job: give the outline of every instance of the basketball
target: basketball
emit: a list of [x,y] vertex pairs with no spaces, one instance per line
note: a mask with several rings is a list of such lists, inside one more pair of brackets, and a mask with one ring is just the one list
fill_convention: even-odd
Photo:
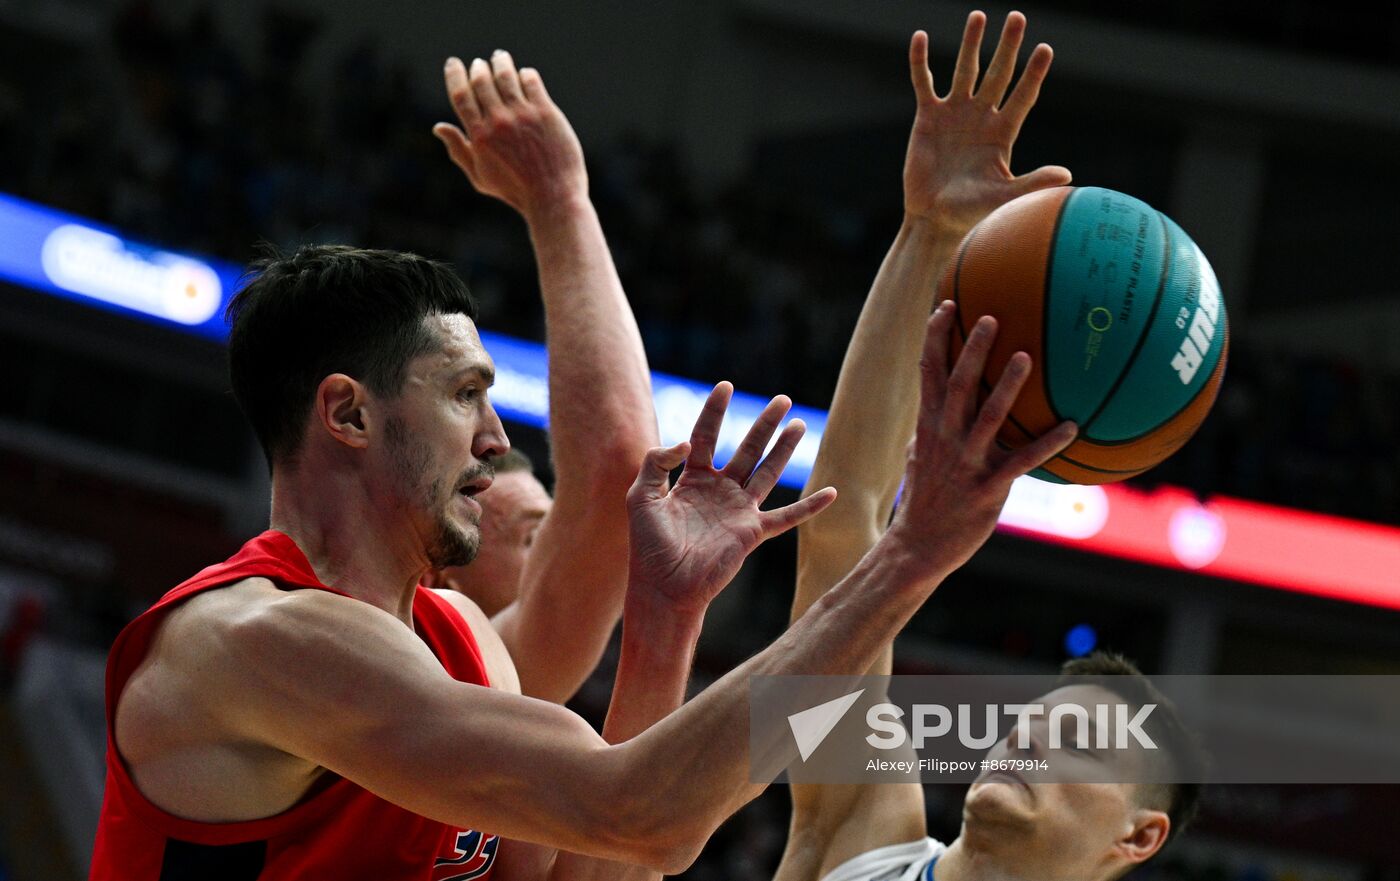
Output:
[[[998,439],[1005,446],[1017,448],[1069,418],[1080,426],[1076,442],[1031,475],[1057,483],[1098,484],[1124,480],[1154,467],[1184,445],[1205,418],[1217,395],[1228,354],[1228,322],[1218,282],[1203,252],[1177,224],[1141,200],[1113,190],[1093,187],[1056,187],[1023,196],[999,208],[970,231],[940,285],[939,300],[953,299],[959,308],[951,355],[955,360],[970,330],[983,314],[997,318],[998,332],[985,375],[994,382],[1016,350],[1031,355],[1033,368]],[[983,398],[991,390],[983,380]]]

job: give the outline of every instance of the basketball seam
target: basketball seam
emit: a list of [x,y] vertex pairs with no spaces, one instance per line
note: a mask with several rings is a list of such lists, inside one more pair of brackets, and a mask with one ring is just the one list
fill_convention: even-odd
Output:
[[[1089,435],[1089,431],[1094,422],[1103,412],[1121,388],[1142,350],[1152,329],[1154,320],[1159,308],[1172,265],[1171,234],[1160,211],[1156,211],[1163,236],[1163,254],[1159,282],[1153,302],[1139,337],[1126,363],[1121,369],[1113,384],[1098,407],[1084,423],[1082,438],[1098,443],[1098,439]],[[1154,426],[1153,431],[1161,425]]]
[[[1175,411],[1163,420],[1161,424],[1149,430],[1130,437],[1119,440],[1094,440],[1093,442],[1101,446],[1117,446],[1133,443],[1141,440],[1176,418],[1195,403],[1204,392],[1212,386],[1211,378],[1220,366],[1221,361],[1225,356],[1229,336],[1228,315],[1225,314],[1224,329],[1224,339],[1216,357],[1216,361],[1211,366],[1207,381],[1185,402]],[[1224,309],[1223,297],[1222,299],[1222,314]],[[1220,378],[1223,382],[1223,371]]]
[[[1042,469],[1054,462],[1061,461],[1096,473],[1133,475],[1148,470],[1154,466],[1124,470],[1108,469],[1090,465],[1069,457],[1061,453],[1054,456],[1037,467],[1037,469]],[[999,448],[1009,453],[1012,449],[997,439],[996,442]],[[1058,477],[1064,477],[1061,475],[1054,475]]]
[[[1126,474],[1131,475],[1148,470],[1148,468],[1143,468],[1123,470],[1106,469],[1086,464],[1058,453],[1036,468],[1041,469],[1056,461],[1062,461],[1080,468],[1098,473],[1115,474]],[[1014,450],[999,439],[995,439],[998,448],[1005,452],[1011,452]],[[1054,475],[1060,477],[1062,475]]]
[[1132,475],[1143,472],[1154,466],[1149,466],[1130,469],[1109,469],[1087,464],[1058,453],[1045,464],[1060,460],[1080,468],[1098,473]]

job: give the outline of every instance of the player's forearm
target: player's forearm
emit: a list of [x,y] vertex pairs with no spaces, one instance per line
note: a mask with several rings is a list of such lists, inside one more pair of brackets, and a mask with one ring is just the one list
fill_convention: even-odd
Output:
[[585,195],[553,200],[527,218],[536,255],[548,337],[551,453],[556,477],[554,511],[542,527],[523,578],[521,603],[513,626],[532,649],[515,655],[525,693],[561,701],[569,698],[597,664],[621,612],[627,565],[625,496],[646,450],[658,444],[647,365],[636,323],[624,295],[595,212]]
[[594,506],[566,496],[558,500],[537,534],[521,580],[521,597],[500,615],[500,633],[515,660],[523,693],[560,703],[569,699],[597,665],[620,613],[625,586],[628,551],[624,498],[620,493],[614,504],[618,514],[600,502]]
[[[644,795],[636,809],[651,812],[656,832],[673,847],[697,853],[701,844],[725,818],[760,793],[766,784],[750,783],[750,678],[762,675],[856,675],[865,671],[941,580],[899,547],[897,541],[885,540],[769,648],[749,660],[657,725],[622,746],[629,779]],[[796,754],[785,731],[763,732],[769,739],[758,744],[759,754],[754,758],[765,767],[784,765]]]
[[625,608],[617,673],[610,705],[602,733],[605,740],[615,744],[635,737],[676,710],[684,703],[686,686],[703,621],[703,612],[675,611],[667,601],[657,599],[642,586],[633,584]]
[[865,303],[843,361],[820,452],[808,483],[812,488],[835,484],[842,496],[823,517],[814,519],[804,529],[821,528],[838,517],[845,498],[896,485],[903,467],[905,447],[913,433],[918,406],[920,353],[938,279],[954,255],[958,243],[920,219],[906,219],[880,268]]
[[927,319],[939,278],[955,255],[958,242],[923,219],[906,218],[873,283],[844,358],[832,406],[807,491],[832,484],[841,493],[828,511],[799,528],[799,582],[792,612],[795,620],[865,553],[884,529],[903,470],[907,443],[913,435],[919,397],[919,358]]
[[618,278],[596,211],[585,196],[555,201],[528,219],[538,268],[549,352],[550,424],[552,454],[560,493],[579,483],[585,490],[604,480],[620,500],[635,475],[643,453],[658,444],[647,362],[637,324]]
[[[602,732],[605,740],[615,744],[631,739],[679,708],[684,701],[685,689],[702,623],[701,614],[676,612],[666,602],[659,602],[633,584],[624,613],[621,649],[612,699]],[[551,881],[659,881],[661,874],[650,868],[562,852],[557,857],[548,876]]]

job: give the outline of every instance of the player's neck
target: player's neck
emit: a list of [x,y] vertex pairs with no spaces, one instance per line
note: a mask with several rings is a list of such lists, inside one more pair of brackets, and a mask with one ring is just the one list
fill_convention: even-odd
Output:
[[934,881],[1028,881],[1028,879],[1017,878],[998,865],[992,855],[979,851],[961,836],[951,844],[945,852],[938,856],[934,871]]
[[1067,866],[1062,861],[1063,854],[1046,854],[1043,850],[1038,854],[1031,844],[1014,836],[983,831],[982,835],[969,837],[965,826],[962,833],[938,858],[934,872],[934,881],[1081,881],[1101,876],[1098,870],[1087,870],[1082,866]]
[[354,480],[339,480],[323,472],[308,477],[303,469],[273,477],[270,527],[289,536],[304,554],[320,582],[389,612],[412,626],[412,604],[417,585],[429,567],[409,526],[395,516],[397,512]]

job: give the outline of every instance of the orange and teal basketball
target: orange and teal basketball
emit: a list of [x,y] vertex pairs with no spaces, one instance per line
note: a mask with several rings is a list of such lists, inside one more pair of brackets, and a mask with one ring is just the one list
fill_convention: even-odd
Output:
[[998,319],[998,333],[985,376],[994,382],[1014,352],[1025,351],[1033,358],[1033,369],[998,440],[1017,448],[1066,419],[1077,421],[1081,431],[1075,443],[1032,475],[1055,482],[1097,485],[1142,474],[1179,449],[1200,426],[1217,396],[1228,354],[1228,321],[1218,282],[1203,252],[1179,226],[1143,201],[1116,191],[1092,187],[1061,187],[1030,194],[1004,205],[977,225],[962,242],[956,261],[941,281],[939,299],[954,299],[959,307],[952,355],[955,359],[977,318],[987,313]]

